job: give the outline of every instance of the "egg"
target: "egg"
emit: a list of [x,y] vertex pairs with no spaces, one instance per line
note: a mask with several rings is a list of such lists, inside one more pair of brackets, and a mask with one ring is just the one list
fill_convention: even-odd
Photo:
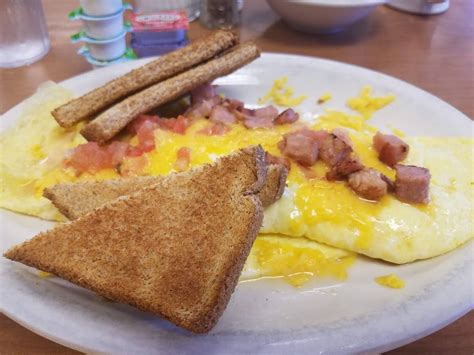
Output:
[[15,126],[0,135],[0,201],[1,207],[47,219],[55,219],[60,218],[59,213],[50,207],[50,201],[37,196],[34,182],[45,177],[50,170],[55,168],[63,158],[64,151],[72,146],[78,130],[67,132],[62,129],[51,116],[49,112],[59,105],[69,100],[73,97],[72,93],[52,83],[42,85],[34,96],[25,101],[21,117]]
[[[409,137],[404,139],[410,144],[410,153],[405,163],[428,167],[432,175],[430,194],[431,202],[427,205],[412,205],[401,202],[390,194],[377,203],[359,198],[344,182],[326,181],[327,166],[319,160],[311,169],[316,178],[308,179],[300,168],[293,164],[288,177],[287,186],[281,199],[265,210],[263,225],[245,266],[242,281],[265,277],[279,277],[298,288],[314,276],[328,276],[343,279],[347,274],[347,268],[352,264],[357,253],[399,264],[432,257],[450,251],[473,237],[472,225],[466,221],[473,221],[473,187],[471,165],[473,140],[464,138]],[[85,141],[78,132],[80,127],[67,131],[58,126],[49,113],[53,108],[70,99],[71,94],[58,86],[53,85],[41,90],[35,98],[27,104],[27,108],[16,126],[1,136],[0,207],[48,219],[61,220],[61,217],[49,201],[41,197],[44,188],[62,182],[119,178],[119,173],[112,169],[106,169],[94,174],[75,174],[74,170],[63,165],[62,160],[69,149]],[[273,155],[281,155],[277,145],[283,135],[307,124],[314,129],[347,128],[356,153],[365,165],[376,169],[392,179],[396,178],[394,170],[379,161],[371,140],[377,129],[366,123],[371,113],[389,103],[393,97],[372,97],[369,90],[365,89],[360,96],[349,103],[358,113],[352,114],[329,109],[317,117],[305,115],[305,119],[290,125],[277,126],[271,129],[248,129],[239,124],[232,125],[230,131],[221,136],[210,136],[199,133],[213,123],[205,119],[197,119],[183,135],[160,129],[154,131],[156,149],[138,158],[126,158],[120,171],[147,175],[165,175],[176,169],[177,152],[184,146],[190,150],[189,167],[199,166],[241,148],[258,144]],[[278,82],[274,92],[288,100],[295,99],[284,81]]]
[[63,169],[62,162],[67,151],[87,141],[78,133],[82,126],[81,124],[68,131],[58,125],[50,113],[55,108],[73,98],[73,93],[54,83],[48,82],[39,87],[37,93],[25,101],[20,118],[14,126],[0,134],[0,207],[50,220],[64,220],[63,216],[52,206],[50,201],[42,197],[43,188],[62,182],[70,182],[80,180],[93,180],[110,178],[119,176],[113,170],[100,172],[96,175],[84,174],[80,177],[76,176],[73,170]]
[[350,252],[335,248],[312,241],[305,238],[294,238],[281,235],[269,234],[267,235],[259,235],[255,241],[246,262],[240,278],[241,281],[248,281],[263,278],[281,278],[291,285],[296,287],[300,287],[314,277],[329,277],[340,280],[344,280],[347,278],[348,268],[352,265],[355,260],[355,254]]
[[[401,202],[391,195],[386,195],[381,201],[374,203],[358,197],[344,183],[321,180],[305,180],[304,176],[297,171],[292,172],[296,176],[290,177],[287,192],[281,200],[266,210],[262,233],[278,233],[295,236],[302,236],[337,247],[399,264],[407,263],[415,260],[428,258],[448,252],[469,240],[473,237],[472,221],[473,217],[473,188],[472,175],[470,171],[473,141],[466,138],[443,138],[414,137],[406,139],[412,149],[406,163],[430,168],[432,176],[430,191],[431,202],[427,205],[414,205]],[[387,167],[380,164],[373,150],[357,143],[365,140],[363,133],[351,135],[355,145],[355,149],[364,164],[376,168],[393,179],[395,173]]]

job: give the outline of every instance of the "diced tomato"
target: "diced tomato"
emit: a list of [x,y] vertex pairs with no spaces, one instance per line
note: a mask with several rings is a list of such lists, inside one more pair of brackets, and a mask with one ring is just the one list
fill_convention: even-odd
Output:
[[158,122],[161,120],[159,116],[155,115],[140,115],[131,122],[129,123],[127,127],[127,131],[132,134],[137,134],[139,130],[139,129],[145,122],[149,122],[154,124],[155,128],[159,127],[158,126]]
[[127,151],[126,155],[130,157],[137,157],[142,155],[143,153],[142,149],[140,147],[134,146],[129,146]]
[[149,140],[147,141],[146,141],[141,144],[140,143],[140,147],[143,153],[146,153],[151,151],[155,149],[155,144],[154,140]]
[[173,130],[175,124],[175,120],[177,119],[171,118],[167,119],[163,118],[158,121],[159,128],[166,130]]
[[190,148],[186,147],[181,147],[177,152],[177,159],[174,165],[175,169],[180,172],[186,171],[189,167],[190,160],[191,156],[190,157],[191,152]]
[[190,120],[183,116],[181,115],[176,118],[160,119],[158,122],[160,128],[167,130],[173,131],[174,133],[181,134],[185,134],[186,130],[189,126],[190,124]]
[[179,159],[183,158],[185,159],[189,159],[190,157],[191,149],[187,147],[181,147],[177,152],[177,158]]
[[155,147],[155,143],[154,130],[156,128],[154,123],[149,121],[145,121],[139,128],[137,132],[137,136],[139,143],[139,147],[141,148],[142,152],[147,152],[151,151],[156,148]]
[[154,130],[160,127],[160,121],[164,121],[157,116],[142,115],[135,119],[129,126],[129,131],[137,136],[139,144],[136,146],[128,146],[127,150],[126,155],[132,157],[137,157],[147,152],[149,152],[155,149],[155,141]]
[[185,117],[181,115],[176,118],[175,124],[172,130],[173,130],[173,132],[180,134],[185,134],[187,128],[189,124],[189,120]]
[[96,172],[100,170],[113,167],[112,156],[108,151],[107,147],[103,147],[99,146],[96,142],[88,142],[88,143],[77,146],[71,153],[69,157],[66,161],[66,165],[71,166],[79,172]]
[[127,153],[129,146],[127,143],[123,142],[116,141],[111,143],[111,144],[107,146],[107,151],[111,156],[111,162],[113,166],[116,166],[121,163],[123,159]]
[[123,164],[120,167],[120,174],[123,176],[131,176],[142,175],[144,169],[147,165],[148,164],[148,160],[147,156],[143,155],[140,156],[131,158],[124,160]]

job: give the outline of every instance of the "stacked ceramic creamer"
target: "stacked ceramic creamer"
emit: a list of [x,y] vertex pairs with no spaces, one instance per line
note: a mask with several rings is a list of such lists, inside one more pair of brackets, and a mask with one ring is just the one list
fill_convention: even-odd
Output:
[[88,62],[95,66],[104,66],[129,60],[135,58],[133,51],[127,48],[126,41],[126,33],[132,30],[130,24],[124,20],[124,11],[132,8],[129,4],[125,4],[120,0],[80,0],[81,7],[72,11],[69,15],[69,19],[74,20],[82,20],[83,26],[82,31],[70,37],[73,42],[83,42],[84,46],[79,49],[78,54],[84,56]]

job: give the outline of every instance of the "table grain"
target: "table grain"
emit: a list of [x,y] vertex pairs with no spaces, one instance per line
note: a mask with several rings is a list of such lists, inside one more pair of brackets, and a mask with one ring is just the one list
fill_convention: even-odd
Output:
[[[368,17],[344,32],[327,36],[309,35],[294,31],[285,25],[263,0],[246,0],[242,15],[242,24],[239,30],[243,40],[253,39],[263,51],[297,54],[342,61],[372,69],[397,77],[426,90],[448,102],[472,119],[474,115],[474,0],[456,0],[451,2],[451,7],[446,14],[431,16],[420,16],[403,13],[383,6],[379,7]],[[47,80],[60,81],[91,70],[91,66],[81,57],[76,54],[77,45],[70,44],[69,36],[79,30],[79,23],[67,21],[67,13],[79,4],[75,0],[43,0],[51,41],[51,50],[42,60],[27,67],[0,70],[0,113],[3,113],[33,93],[38,85]],[[463,317],[440,331],[390,352],[390,354],[474,354],[474,311]],[[44,354],[72,354],[76,352],[33,333],[0,313],[0,353],[5,354],[39,353]],[[189,32],[190,41],[203,36],[209,31],[194,21]]]

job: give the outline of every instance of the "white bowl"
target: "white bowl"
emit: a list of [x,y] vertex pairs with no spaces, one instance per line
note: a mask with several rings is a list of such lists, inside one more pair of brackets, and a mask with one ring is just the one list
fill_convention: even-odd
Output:
[[272,9],[277,13],[287,22],[290,27],[304,32],[315,33],[332,33],[340,31],[366,16],[379,5],[386,3],[386,0],[267,0]]
[[404,11],[419,14],[423,14],[427,15],[434,14],[438,14],[444,12],[448,10],[450,1],[448,0],[441,1],[436,2],[425,0],[389,0],[387,5],[394,8]]

